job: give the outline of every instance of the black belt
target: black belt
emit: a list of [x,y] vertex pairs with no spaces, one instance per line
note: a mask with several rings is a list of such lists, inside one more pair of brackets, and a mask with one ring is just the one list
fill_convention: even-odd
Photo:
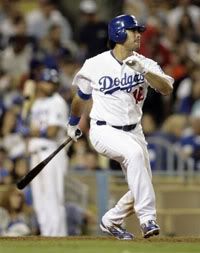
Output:
[[[135,128],[137,124],[133,124],[129,125],[119,126],[111,125],[112,127],[120,130],[127,131],[127,132],[133,130]],[[101,125],[106,125],[107,124],[106,121],[102,121],[98,120],[97,122],[96,120],[96,124],[100,126]]]

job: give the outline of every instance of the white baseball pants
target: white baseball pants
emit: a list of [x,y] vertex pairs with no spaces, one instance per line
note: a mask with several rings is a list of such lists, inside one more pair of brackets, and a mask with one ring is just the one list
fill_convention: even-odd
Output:
[[147,222],[149,220],[156,220],[155,195],[151,179],[152,177],[149,160],[149,157],[147,149],[147,144],[143,134],[141,125],[139,123],[134,130],[127,132],[113,128],[112,126],[106,125],[97,126],[95,120],[92,120],[90,130],[90,139],[92,144],[97,151],[97,152],[117,161],[121,164],[127,180],[130,191],[127,192],[119,201],[114,208],[111,209],[104,215],[103,220],[108,227],[112,222],[116,224],[121,224],[124,218],[130,215],[134,210],[139,220],[140,224]]
[[[64,150],[61,150],[46,166],[34,179],[31,184],[33,197],[33,203],[36,213],[40,228],[41,236],[67,236],[67,223],[65,206],[64,197],[64,178],[66,173],[67,165],[66,155]],[[31,167],[32,168],[48,156],[54,149],[48,149],[31,155]]]

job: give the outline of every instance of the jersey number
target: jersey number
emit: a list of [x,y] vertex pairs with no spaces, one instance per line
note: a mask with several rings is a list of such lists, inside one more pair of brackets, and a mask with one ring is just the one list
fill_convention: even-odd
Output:
[[136,102],[136,104],[144,99],[144,91],[143,87],[140,87],[136,89],[133,93],[133,97],[135,98]]

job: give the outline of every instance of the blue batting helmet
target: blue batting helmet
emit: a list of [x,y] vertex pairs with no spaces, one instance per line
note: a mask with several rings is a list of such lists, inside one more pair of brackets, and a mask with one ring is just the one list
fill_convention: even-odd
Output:
[[121,15],[112,19],[108,25],[108,35],[110,40],[117,43],[124,43],[127,37],[127,33],[126,30],[136,30],[139,32],[144,32],[146,29],[146,27],[142,25],[139,25],[134,15]]
[[54,84],[58,84],[59,82],[59,75],[57,70],[55,69],[49,69],[47,68],[43,70],[39,78],[39,82],[40,81],[50,82]]

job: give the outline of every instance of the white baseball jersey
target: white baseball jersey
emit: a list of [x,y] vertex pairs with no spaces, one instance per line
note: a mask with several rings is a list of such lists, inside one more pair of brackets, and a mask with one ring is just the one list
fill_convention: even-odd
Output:
[[64,100],[58,93],[56,93],[52,96],[43,98],[38,98],[34,103],[31,109],[31,112],[30,123],[36,125],[34,126],[40,129],[47,129],[48,126],[59,126],[60,128],[59,132],[56,138],[54,139],[43,138],[39,137],[31,138],[30,141],[29,145],[30,151],[37,151],[41,147],[51,147],[55,149],[58,143],[62,141],[65,134],[66,125],[66,121],[68,117],[68,108],[65,101]]
[[[86,61],[80,70],[76,75],[73,81],[73,85],[77,85],[82,92],[86,94],[92,94],[93,100],[93,106],[90,115],[91,118],[95,120],[103,120],[112,125],[128,125],[140,122],[142,115],[142,107],[147,94],[147,89],[149,84],[142,74],[133,70],[133,69],[126,65],[124,60],[122,64],[113,56],[112,51],[107,51],[87,60]],[[173,78],[164,74],[159,65],[154,61],[139,54],[134,53],[140,60],[146,68],[155,73],[163,75],[173,84]]]
[[[67,169],[68,160],[64,148],[50,161],[31,183],[33,198],[33,203],[37,216],[42,236],[67,236],[66,220],[66,216],[64,202],[64,180]],[[29,151],[31,152],[30,167],[33,168],[53,152],[57,147],[59,142],[63,141],[65,133],[64,129],[66,128],[66,122],[68,115],[67,105],[63,98],[57,93],[49,97],[41,98],[36,99],[31,110],[31,124],[40,129],[46,129],[50,126],[58,126],[60,129],[57,136],[53,139],[41,137],[31,137],[29,143]]]
[[[74,78],[73,85],[77,85],[81,92],[77,93],[81,96],[88,98],[86,95],[92,94],[93,102],[93,106],[90,115],[92,121],[90,127],[89,135],[91,143],[97,152],[119,162],[126,176],[130,192],[127,192],[113,209],[109,210],[103,217],[103,221],[106,226],[112,226],[112,224],[122,224],[124,217],[126,217],[134,210],[141,224],[145,223],[149,220],[156,220],[155,195],[151,180],[151,173],[147,146],[140,123],[142,115],[142,107],[147,94],[147,90],[149,85],[143,74],[135,71],[124,62],[132,59],[129,57],[122,62],[117,61],[110,50],[105,52],[87,60]],[[161,75],[172,84],[174,79],[165,75],[159,66],[156,62],[134,52],[133,57],[137,57],[144,67],[150,71]],[[117,129],[111,126],[122,126],[135,124],[138,123],[135,127],[127,131]],[[96,120],[101,121],[106,121],[106,124],[97,124]]]

